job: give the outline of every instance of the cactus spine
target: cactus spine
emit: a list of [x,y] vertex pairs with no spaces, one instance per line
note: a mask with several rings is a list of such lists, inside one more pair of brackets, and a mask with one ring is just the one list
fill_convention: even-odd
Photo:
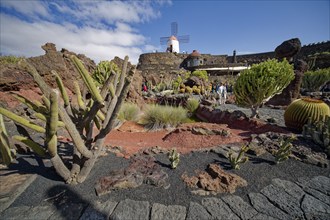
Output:
[[305,98],[301,99],[298,99],[294,101],[289,105],[284,114],[285,124],[287,127],[295,130],[302,131],[304,124],[308,123],[307,122],[310,117],[312,123],[313,122],[318,121],[322,119],[326,116],[330,116],[330,110],[329,106],[325,103],[323,101],[309,98]]
[[231,151],[228,155],[229,160],[232,167],[233,168],[237,170],[240,169],[240,164],[242,164],[248,161],[249,158],[243,155],[249,150],[249,147],[245,145],[244,147],[243,145],[238,155],[236,156],[238,157],[233,156],[233,154]]

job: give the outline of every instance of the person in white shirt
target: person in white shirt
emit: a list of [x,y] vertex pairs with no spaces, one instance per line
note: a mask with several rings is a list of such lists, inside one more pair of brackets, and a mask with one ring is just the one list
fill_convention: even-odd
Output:
[[226,87],[222,82],[221,85],[218,90],[217,92],[219,95],[219,101],[220,105],[225,104],[226,101],[227,91]]

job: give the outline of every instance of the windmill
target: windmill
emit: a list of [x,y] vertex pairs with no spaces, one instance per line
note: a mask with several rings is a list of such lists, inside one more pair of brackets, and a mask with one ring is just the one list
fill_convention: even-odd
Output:
[[167,52],[174,52],[179,53],[179,42],[182,43],[188,43],[189,41],[189,35],[178,36],[178,26],[177,22],[172,22],[171,25],[171,36],[169,37],[161,37],[160,40],[160,44],[163,45],[167,45]]

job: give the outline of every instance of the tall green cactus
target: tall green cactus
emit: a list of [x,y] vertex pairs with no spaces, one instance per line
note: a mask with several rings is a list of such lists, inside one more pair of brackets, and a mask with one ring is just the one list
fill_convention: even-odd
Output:
[[241,72],[234,85],[234,94],[236,99],[236,103],[241,106],[246,107],[250,107],[252,112],[251,117],[253,118],[258,116],[258,110],[259,106],[266,102],[275,95],[281,93],[283,89],[287,87],[294,78],[293,66],[289,64],[287,60],[280,62],[274,59],[272,59],[258,64],[251,65],[253,66],[249,69],[245,70]]
[[[54,72],[64,103],[58,101],[58,94],[49,87],[34,67],[25,60],[20,60],[20,66],[26,70],[34,79],[43,93],[42,99],[44,104],[32,102],[21,96],[17,96],[19,101],[28,106],[42,122],[46,122],[46,128],[36,124],[3,108],[0,108],[0,116],[5,116],[24,126],[32,129],[45,135],[45,146],[47,150],[39,144],[26,137],[20,136],[14,136],[14,139],[20,141],[29,147],[38,155],[49,157],[57,173],[68,183],[79,183],[84,181],[90,172],[102,150],[106,135],[113,129],[120,108],[126,96],[135,71],[134,67],[127,72],[128,57],[125,57],[124,63],[120,73],[112,72],[114,76],[105,82],[102,88],[98,88],[85,68],[82,63],[76,56],[70,57],[83,80],[84,84],[92,95],[92,98],[87,105],[81,94],[80,89],[77,83],[75,84],[79,107],[77,108],[76,104],[71,102],[66,93],[66,89],[58,74]],[[66,167],[68,163],[64,162],[62,157],[57,152],[57,134],[58,129],[66,129],[73,142],[74,148],[71,162],[72,166]],[[10,144],[3,129],[0,129],[1,147],[1,154],[6,156],[5,161],[9,163],[12,160],[10,152]],[[97,135],[93,135],[94,129],[92,129],[95,123],[99,130]],[[109,97],[105,101],[104,97]]]

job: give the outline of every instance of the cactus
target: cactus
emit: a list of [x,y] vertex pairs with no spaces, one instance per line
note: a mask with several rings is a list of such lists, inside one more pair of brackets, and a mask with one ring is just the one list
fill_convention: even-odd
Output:
[[36,131],[36,132],[43,133],[45,132],[45,129],[42,127],[33,123],[26,119],[17,115],[16,114],[1,107],[0,108],[0,114],[5,116],[20,124],[24,126],[32,129]]
[[308,139],[312,139],[315,143],[322,147],[329,157],[330,155],[330,117],[326,115],[323,119],[313,123],[311,118],[309,118],[307,123],[303,126],[303,131],[302,133],[304,138]]
[[53,91],[50,95],[50,113],[47,121],[46,134],[46,139],[45,144],[51,157],[54,157],[57,153],[57,135],[56,135],[58,120],[58,96],[57,92]]
[[249,147],[245,145],[243,145],[238,155],[236,156],[238,157],[234,157],[232,152],[229,152],[228,157],[229,160],[232,167],[233,168],[237,170],[240,169],[240,164],[242,164],[248,161],[249,158],[243,155],[249,150]]
[[13,138],[14,139],[23,143],[30,148],[37,154],[42,157],[44,157],[48,154],[46,154],[46,150],[41,146],[37,143],[30,139],[29,138],[17,135],[14,135]]
[[95,83],[94,85],[93,80],[92,78],[81,62],[76,56],[73,55],[70,57],[73,62],[78,70],[78,71],[83,79],[93,97],[103,106],[104,106],[104,102],[99,90],[97,89]]
[[12,161],[13,159],[13,152],[11,151],[10,144],[8,136],[4,123],[2,115],[0,113],[0,155],[2,158],[3,163],[8,166]]
[[118,66],[114,63],[110,61],[101,61],[99,63],[94,71],[92,76],[97,85],[100,86],[104,84],[109,77],[110,77],[112,73],[116,73],[120,74],[121,72],[121,71]]
[[56,82],[60,90],[61,94],[63,98],[65,107],[68,106],[69,106],[70,102],[69,101],[69,97],[63,83],[61,79],[55,70],[52,70],[51,73],[55,76]]
[[280,94],[284,88],[286,88],[289,84],[294,78],[293,66],[289,64],[287,60],[280,62],[274,59],[257,64],[255,64],[249,69],[242,71],[240,75],[237,79],[234,85],[234,94],[236,99],[236,103],[241,106],[246,107],[250,107],[252,112],[251,117],[252,118],[258,117],[258,110],[259,106],[265,103],[271,98],[277,94]]
[[171,149],[168,155],[169,157],[169,159],[171,163],[171,168],[174,169],[177,167],[180,161],[180,153],[177,152],[176,149]]
[[[33,78],[43,93],[42,99],[44,104],[29,101],[23,97],[17,96],[20,101],[28,106],[34,113],[37,117],[46,122],[46,128],[35,124],[30,121],[3,108],[0,108],[0,117],[5,116],[18,123],[44,134],[45,144],[47,150],[31,139],[27,137],[19,136],[13,138],[20,141],[32,149],[35,153],[50,159],[57,173],[68,183],[79,183],[83,182],[91,171],[102,150],[106,135],[113,129],[120,108],[127,94],[135,69],[127,71],[128,57],[125,58],[120,77],[118,73],[114,72],[115,76],[112,81],[108,80],[101,89],[97,87],[87,71],[79,59],[74,56],[71,58],[82,78],[85,85],[92,95],[92,98],[86,106],[77,83],[75,81],[76,95],[78,99],[79,110],[74,106],[65,94],[65,88],[59,76],[53,71],[56,75],[58,87],[60,88],[64,103],[58,101],[58,92],[52,90],[45,82],[34,67],[25,60],[21,60],[19,64],[21,68],[25,69]],[[57,134],[58,129],[66,129],[73,142],[74,149],[72,155],[68,155],[69,161],[64,161],[57,151]],[[1,155],[7,157],[3,160],[7,163],[11,162],[12,158],[9,140],[1,126],[0,133],[0,145]],[[99,129],[98,134],[93,135],[93,128],[94,122]],[[103,100],[111,92],[110,99]],[[100,109],[104,110],[104,115]],[[60,125],[65,125],[65,127],[60,127]],[[70,167],[66,166],[70,163]]]
[[283,139],[280,141],[280,145],[278,150],[275,153],[274,151],[275,160],[277,164],[283,161],[288,159],[291,153],[292,144],[291,142],[297,138],[293,135],[290,137],[286,138],[285,142]]
[[330,116],[330,110],[329,106],[325,103],[323,101],[309,98],[301,98],[303,99],[298,99],[294,101],[289,105],[284,114],[285,124],[287,127],[295,130],[302,131],[304,124],[306,124],[309,118],[310,118],[311,122],[319,121],[320,120],[327,115]]

